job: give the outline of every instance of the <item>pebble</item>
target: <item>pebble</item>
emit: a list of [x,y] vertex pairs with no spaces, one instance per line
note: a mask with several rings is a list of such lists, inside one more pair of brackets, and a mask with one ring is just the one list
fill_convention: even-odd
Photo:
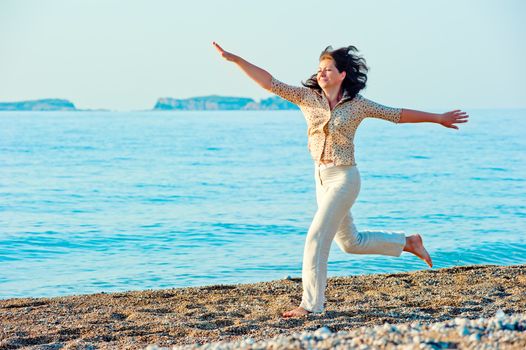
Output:
[[324,326],[316,330],[314,333],[315,338],[322,339],[326,339],[333,333],[328,328]]
[[469,338],[470,341],[475,342],[476,342],[480,341],[481,337],[482,336],[478,333],[473,333]]
[[201,349],[227,350],[234,349],[266,349],[281,350],[301,348],[308,349],[345,349],[349,348],[364,349],[417,349],[452,348],[479,349],[499,349],[503,342],[509,345],[508,349],[523,349],[526,342],[526,314],[506,315],[502,310],[498,310],[495,316],[487,319],[481,318],[473,320],[462,318],[429,324],[424,324],[417,322],[396,325],[386,324],[373,327],[363,327],[334,333],[328,327],[323,326],[314,331],[282,335],[269,339],[258,341],[248,338],[232,342],[220,342],[204,344],[193,344],[163,348],[153,344],[148,346],[145,350],[186,350]]
[[463,326],[462,326],[458,328],[458,332],[459,336],[463,337],[466,336],[470,335],[471,334],[468,328],[469,327]]
[[504,319],[506,315],[503,311],[502,309],[499,309],[496,313],[495,317],[500,320],[500,319]]

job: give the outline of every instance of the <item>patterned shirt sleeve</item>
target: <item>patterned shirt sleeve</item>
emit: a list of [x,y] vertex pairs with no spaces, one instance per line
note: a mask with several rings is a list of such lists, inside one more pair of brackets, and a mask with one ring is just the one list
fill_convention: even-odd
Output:
[[299,106],[305,99],[310,90],[309,88],[303,87],[292,86],[284,83],[272,77],[270,91],[275,94]]
[[395,123],[399,123],[401,116],[402,108],[396,108],[383,105],[368,99],[362,97],[363,106],[364,106],[365,117],[370,117],[382,119]]

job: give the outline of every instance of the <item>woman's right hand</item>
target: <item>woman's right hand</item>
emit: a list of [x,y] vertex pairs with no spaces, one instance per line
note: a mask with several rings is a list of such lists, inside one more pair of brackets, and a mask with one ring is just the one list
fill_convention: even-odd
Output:
[[228,61],[234,62],[237,60],[238,56],[224,50],[220,45],[215,42],[213,42],[213,44],[216,49],[221,55],[222,57]]
[[240,57],[224,50],[220,45],[215,42],[212,43],[216,49],[221,55],[225,60],[233,62],[238,66],[252,79],[258,84],[266,90],[270,90],[271,86],[272,76],[266,71],[254,65]]

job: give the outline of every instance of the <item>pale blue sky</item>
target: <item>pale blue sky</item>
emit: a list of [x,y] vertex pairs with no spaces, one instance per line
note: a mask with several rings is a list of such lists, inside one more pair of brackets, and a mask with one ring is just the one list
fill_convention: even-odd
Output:
[[446,108],[509,108],[526,107],[526,1],[517,0],[369,1],[316,1],[298,0],[238,1],[89,0],[0,0],[0,102],[53,97],[70,99],[79,108],[106,108],[116,110],[151,109],[159,96],[182,98],[213,94],[260,98],[271,96],[253,83],[233,65],[221,59],[210,43],[215,40],[225,48],[266,69],[278,79],[297,85],[316,70],[318,54],[327,44],[336,47],[353,44],[359,48],[371,68],[365,96],[381,103],[400,107],[426,109]]

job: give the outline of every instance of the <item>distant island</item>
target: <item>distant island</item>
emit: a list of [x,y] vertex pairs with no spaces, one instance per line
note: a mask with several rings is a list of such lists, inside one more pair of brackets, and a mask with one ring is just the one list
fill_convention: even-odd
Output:
[[77,110],[74,104],[68,100],[62,99],[42,99],[38,100],[32,100],[16,102],[0,102],[0,111],[73,111]]
[[296,105],[277,96],[270,97],[262,100],[258,103],[254,99],[242,97],[232,97],[212,95],[211,96],[195,97],[186,99],[160,98],[154,106],[154,110],[284,110],[299,109]]
[[[277,96],[262,99],[258,102],[251,98],[241,97],[233,97],[213,95],[209,96],[195,97],[185,99],[165,98],[159,98],[153,108],[156,111],[175,111],[179,110],[186,111],[229,110],[293,110],[299,107]],[[39,100],[34,100],[14,102],[0,102],[0,111],[83,111],[76,108],[72,102],[64,99],[41,99]]]

